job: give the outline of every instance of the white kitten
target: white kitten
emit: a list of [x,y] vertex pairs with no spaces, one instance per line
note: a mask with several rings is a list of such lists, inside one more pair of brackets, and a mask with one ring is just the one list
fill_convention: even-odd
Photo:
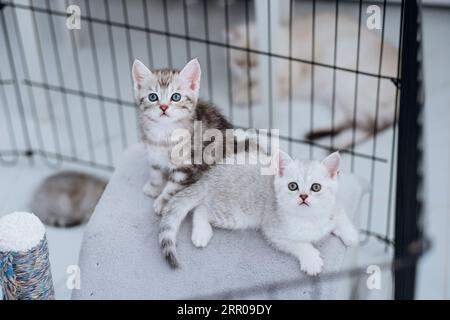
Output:
[[268,240],[281,250],[294,255],[300,260],[301,270],[311,275],[317,274],[321,271],[323,264],[320,253],[312,244],[318,241],[331,232],[342,239],[345,245],[350,246],[355,245],[357,241],[357,233],[344,211],[336,202],[338,187],[338,174],[340,163],[340,155],[336,152],[330,155],[321,162],[317,161],[305,161],[293,160],[285,153],[279,153],[279,171],[274,180],[274,185],[278,208],[276,214],[266,216],[262,226],[262,230]]
[[319,251],[311,244],[318,241],[331,232],[340,237],[346,246],[354,245],[357,241],[357,233],[345,213],[335,201],[338,188],[338,174],[340,158],[338,153],[333,153],[323,161],[304,161],[292,160],[287,154],[279,153],[279,172],[275,176],[261,175],[260,165],[217,165],[211,169],[197,182],[181,191],[170,200],[165,208],[160,228],[160,241],[163,253],[172,267],[178,267],[176,255],[176,235],[181,223],[189,211],[193,210],[192,242],[199,248],[207,245],[213,234],[212,226],[228,229],[243,229],[252,228],[261,230],[269,242],[279,249],[299,258],[301,269],[310,275],[316,275],[321,271],[323,264]]

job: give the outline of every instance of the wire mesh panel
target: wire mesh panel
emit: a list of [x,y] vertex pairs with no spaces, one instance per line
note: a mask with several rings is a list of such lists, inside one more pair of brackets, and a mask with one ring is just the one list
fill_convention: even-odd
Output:
[[138,58],[152,68],[180,68],[191,58],[197,57],[202,65],[201,96],[219,106],[235,126],[241,128],[280,129],[281,148],[297,158],[321,158],[332,150],[341,149],[344,161],[343,171],[354,172],[370,182],[371,191],[362,208],[363,214],[359,222],[363,244],[380,240],[390,255],[394,238],[394,212],[398,134],[396,125],[400,98],[402,43],[403,17],[405,2],[392,4],[382,0],[375,5],[368,1],[273,1],[193,0],[155,1],[137,0],[83,1],[16,0],[1,2],[0,55],[0,100],[2,104],[0,122],[0,164],[15,165],[21,156],[39,156],[51,166],[59,166],[65,162],[75,162],[112,171],[124,148],[139,140],[137,121],[130,70],[134,58]]

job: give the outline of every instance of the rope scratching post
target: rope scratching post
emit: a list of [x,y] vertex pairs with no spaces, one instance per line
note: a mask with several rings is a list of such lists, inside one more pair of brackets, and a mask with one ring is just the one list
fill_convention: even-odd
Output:
[[0,286],[2,290],[2,295],[4,300],[45,300],[54,299],[54,291],[50,268],[48,247],[45,232],[45,227],[37,217],[33,214],[25,212],[16,212],[4,216],[0,218]]

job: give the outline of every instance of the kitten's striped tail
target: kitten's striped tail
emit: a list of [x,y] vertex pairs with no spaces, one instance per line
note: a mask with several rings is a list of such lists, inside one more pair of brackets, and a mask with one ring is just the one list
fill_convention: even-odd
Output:
[[205,195],[205,191],[199,183],[196,183],[176,193],[163,208],[162,216],[160,224],[159,236],[159,240],[162,252],[169,265],[173,268],[178,268],[179,264],[176,252],[176,239],[178,231],[182,222],[190,211],[199,205]]

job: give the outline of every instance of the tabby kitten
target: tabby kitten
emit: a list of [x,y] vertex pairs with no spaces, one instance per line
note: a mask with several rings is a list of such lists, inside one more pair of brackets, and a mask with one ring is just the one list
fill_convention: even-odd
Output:
[[193,209],[192,243],[198,247],[205,247],[209,242],[213,233],[212,226],[228,229],[260,229],[266,238],[272,245],[280,250],[293,255],[300,261],[300,269],[310,275],[315,275],[321,272],[323,263],[320,253],[313,245],[331,232],[339,237],[345,245],[350,246],[357,244],[358,234],[346,214],[337,201],[338,183],[338,172],[340,164],[340,157],[338,153],[331,154],[322,161],[301,161],[291,159],[287,154],[280,152],[277,175],[261,175],[260,165],[217,165],[209,171],[198,181],[180,192],[171,199],[164,208],[160,228],[159,239],[163,253],[171,266],[175,268],[179,265],[176,255],[176,236],[181,223],[187,214]]
[[103,179],[89,174],[72,171],[62,171],[46,178],[37,188],[34,193],[33,198],[30,204],[30,209],[44,224],[59,227],[69,227],[78,225],[88,221],[96,206],[105,188],[107,181]]
[[[173,148],[181,141],[172,138],[174,131],[182,129],[187,130],[192,138],[199,139],[194,134],[199,134],[194,123],[199,120],[203,132],[209,129],[217,129],[225,135],[225,130],[233,128],[215,106],[199,100],[199,93],[201,73],[200,65],[197,59],[192,59],[181,71],[166,69],[151,71],[139,60],[135,60],[132,69],[136,102],[139,107],[139,118],[144,142],[146,146],[150,170],[150,178],[143,188],[145,194],[155,199],[153,206],[155,213],[160,214],[163,206],[175,193],[197,180],[210,166],[202,160],[200,164],[191,158],[191,163],[172,158]],[[192,152],[187,157],[192,157],[198,145],[194,140],[190,147]],[[204,143],[199,148],[204,147],[215,141]]]

